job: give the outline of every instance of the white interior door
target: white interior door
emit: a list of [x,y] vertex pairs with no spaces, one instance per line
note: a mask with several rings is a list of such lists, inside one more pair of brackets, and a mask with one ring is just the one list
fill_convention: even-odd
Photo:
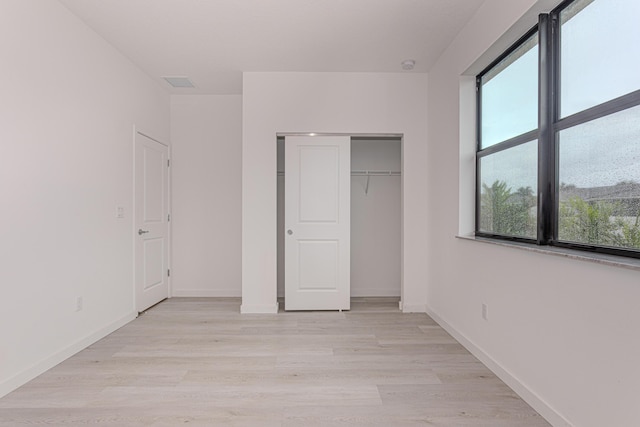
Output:
[[168,241],[169,230],[168,221],[168,147],[140,133],[136,133],[135,150],[135,266],[136,306],[138,313],[165,299],[169,296]]
[[285,137],[285,310],[348,310],[350,305],[350,137],[346,136]]

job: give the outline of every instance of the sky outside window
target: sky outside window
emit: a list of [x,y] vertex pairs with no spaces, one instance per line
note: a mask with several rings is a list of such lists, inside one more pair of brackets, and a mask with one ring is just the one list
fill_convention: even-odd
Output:
[[634,91],[640,89],[640,0],[582,0],[574,3],[561,13],[561,117],[567,116]]
[[482,118],[482,149],[493,145],[537,128],[538,118],[538,56],[537,35],[535,35],[482,77],[482,96],[481,100]]

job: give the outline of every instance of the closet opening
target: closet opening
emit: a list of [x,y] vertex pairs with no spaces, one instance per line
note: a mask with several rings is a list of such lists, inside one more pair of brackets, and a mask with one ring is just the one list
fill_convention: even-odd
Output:
[[[402,291],[402,135],[351,135],[350,140],[350,160],[351,166],[350,191],[350,298],[373,297],[385,297],[400,300]],[[285,192],[285,134],[277,137],[277,295],[282,307],[286,309],[285,292]]]

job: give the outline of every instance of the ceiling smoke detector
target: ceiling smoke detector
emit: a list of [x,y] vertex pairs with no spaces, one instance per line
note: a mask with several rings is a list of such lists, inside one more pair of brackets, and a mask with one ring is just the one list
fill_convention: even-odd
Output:
[[172,87],[177,88],[192,88],[196,87],[194,85],[188,77],[179,77],[181,76],[172,77],[166,76],[162,78],[169,83]]
[[415,60],[403,60],[401,64],[403,70],[411,70],[414,68],[415,64]]

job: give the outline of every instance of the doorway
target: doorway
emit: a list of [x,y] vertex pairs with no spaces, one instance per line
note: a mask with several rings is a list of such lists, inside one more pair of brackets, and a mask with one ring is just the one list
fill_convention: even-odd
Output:
[[[402,262],[402,135],[350,135],[351,172],[350,207],[351,212],[350,291],[352,297],[392,297],[397,298],[401,297]],[[277,287],[278,297],[281,301],[285,296],[285,202],[285,140],[284,135],[277,138],[277,187]]]

